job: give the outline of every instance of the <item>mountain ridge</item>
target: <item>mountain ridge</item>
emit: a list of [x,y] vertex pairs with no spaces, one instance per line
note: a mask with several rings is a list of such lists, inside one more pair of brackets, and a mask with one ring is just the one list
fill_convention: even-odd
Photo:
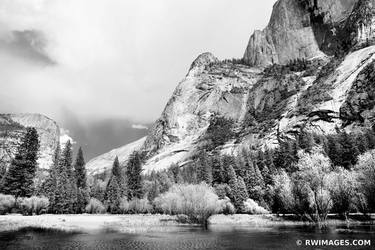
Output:
[[[364,79],[375,59],[375,47],[373,43],[374,29],[373,0],[310,1],[280,0],[275,5],[269,24],[264,31],[256,31],[251,37],[243,59],[239,62],[233,61],[220,61],[210,53],[203,53],[193,62],[186,76],[177,86],[160,117],[154,124],[140,149],[128,147],[129,150],[139,150],[145,153],[145,162],[143,168],[145,172],[156,171],[168,168],[173,164],[185,165],[201,150],[215,151],[221,154],[238,154],[244,148],[275,148],[284,140],[290,140],[303,131],[308,131],[320,134],[335,134],[338,128],[349,131],[361,130],[372,126],[374,111],[371,92],[373,88],[363,88],[364,84],[372,86],[373,82]],[[87,165],[88,173],[100,172],[102,162],[90,161]],[[273,40],[279,40],[278,46],[273,45]],[[106,166],[110,166],[112,158],[107,160]],[[350,33],[347,40],[340,39]],[[126,163],[127,157],[122,157],[122,162]],[[301,46],[305,49],[299,54]]]

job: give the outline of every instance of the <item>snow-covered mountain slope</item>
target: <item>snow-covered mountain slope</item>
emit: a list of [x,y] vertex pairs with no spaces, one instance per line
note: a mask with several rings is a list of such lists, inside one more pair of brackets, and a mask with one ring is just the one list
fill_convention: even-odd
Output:
[[[278,24],[284,28],[277,30],[267,28],[271,35],[266,40],[280,43],[275,50],[256,48],[250,42],[247,50],[255,50],[257,55],[245,52],[245,59],[251,66],[236,63],[219,61],[214,55],[207,53],[200,55],[192,64],[186,76],[177,87],[160,117],[153,126],[145,140],[136,143],[136,147],[129,145],[126,149],[143,151],[146,156],[144,167],[145,172],[169,168],[173,162],[183,166],[192,156],[202,149],[210,151],[215,150],[225,154],[237,154],[244,148],[273,148],[278,146],[280,141],[293,138],[302,131],[311,131],[324,134],[336,133],[336,127],[349,130],[366,128],[374,126],[374,103],[375,79],[374,73],[375,47],[373,41],[373,0],[341,1],[317,1],[279,0],[275,5],[269,27]],[[91,161],[87,164],[88,172],[98,174],[112,164],[115,154],[107,154]],[[328,34],[323,42],[318,39],[322,33],[316,34],[317,29],[326,32],[328,23],[330,28],[337,27],[350,34],[343,43],[338,43],[338,37]],[[304,59],[308,62],[306,67],[295,67],[286,64],[292,58]],[[122,155],[117,152],[122,162],[127,162],[128,150]],[[269,62],[285,64],[264,68]],[[303,53],[295,54],[301,47],[307,50]],[[337,50],[336,56],[330,55]],[[323,18],[318,23],[317,17]],[[260,46],[265,44],[260,39]],[[281,41],[289,43],[283,45]]]
[[45,116],[38,114],[0,114],[0,159],[2,163],[8,165],[15,154],[17,150],[17,146],[26,131],[26,127],[35,127],[39,135],[40,147],[38,162],[40,168],[46,169],[50,167],[52,163],[52,159],[60,138],[60,129],[56,122]]
[[117,155],[119,157],[119,161],[122,162],[126,161],[130,154],[135,151],[139,150],[143,144],[146,138],[144,137],[132,143],[126,145],[122,147],[115,149],[114,149],[107,153],[99,156],[93,159],[86,164],[86,168],[89,172],[89,174],[93,175],[102,173],[112,168],[113,162]]

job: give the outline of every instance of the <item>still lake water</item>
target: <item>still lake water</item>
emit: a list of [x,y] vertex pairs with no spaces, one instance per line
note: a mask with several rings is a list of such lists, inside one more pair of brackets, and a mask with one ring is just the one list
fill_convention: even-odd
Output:
[[[81,232],[70,233],[58,231],[35,229],[24,229],[14,232],[0,232],[0,249],[102,249],[122,249],[137,250],[135,249],[166,250],[205,249],[252,249],[256,250],[269,249],[286,249],[290,250],[297,249],[375,249],[375,226],[331,227],[322,230],[315,227],[290,226],[250,229],[245,227],[227,228],[214,226],[207,230],[195,227],[179,227],[172,231],[134,234],[127,234],[110,231],[85,233]],[[308,239],[330,239],[335,240],[344,239],[351,240],[355,239],[370,240],[373,246],[352,247],[319,247],[297,246],[297,240],[305,240]]]

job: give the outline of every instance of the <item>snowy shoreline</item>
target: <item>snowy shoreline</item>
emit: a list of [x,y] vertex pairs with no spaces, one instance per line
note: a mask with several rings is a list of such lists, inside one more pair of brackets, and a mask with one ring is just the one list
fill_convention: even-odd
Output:
[[134,233],[164,230],[172,230],[175,226],[183,225],[176,222],[176,217],[167,215],[117,215],[103,214],[93,215],[89,214],[71,215],[55,215],[49,214],[34,216],[24,216],[17,214],[12,215],[4,215],[0,216],[0,232],[5,231],[15,231],[24,228],[29,227],[60,230],[67,231],[72,231],[87,232],[113,230],[125,233]]
[[[35,216],[24,216],[17,214],[5,215],[0,216],[0,232],[10,231],[14,231],[29,227],[34,228],[52,229],[75,232],[88,232],[115,231],[123,233],[162,232],[175,231],[184,226],[195,226],[193,225],[179,223],[176,216],[162,215],[112,215],[108,214],[98,215],[85,214],[75,215],[54,215],[50,214]],[[311,223],[287,219],[286,217],[279,217],[275,215],[258,215],[237,214],[233,215],[214,215],[209,218],[209,228],[219,228],[223,227],[227,228],[239,226],[254,227],[291,226],[313,225]],[[326,225],[355,224],[374,224],[374,216],[371,220],[365,221],[350,219],[348,221],[336,219],[330,219],[326,221]]]

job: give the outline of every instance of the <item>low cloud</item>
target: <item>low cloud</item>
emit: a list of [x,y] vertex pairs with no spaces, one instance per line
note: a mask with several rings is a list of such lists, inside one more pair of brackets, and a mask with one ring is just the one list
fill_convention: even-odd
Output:
[[134,129],[144,130],[148,130],[148,127],[144,125],[138,124],[133,124],[132,127]]
[[69,140],[71,144],[76,144],[76,142],[70,135],[70,131],[66,129],[62,128],[60,128],[60,146],[62,149]]

